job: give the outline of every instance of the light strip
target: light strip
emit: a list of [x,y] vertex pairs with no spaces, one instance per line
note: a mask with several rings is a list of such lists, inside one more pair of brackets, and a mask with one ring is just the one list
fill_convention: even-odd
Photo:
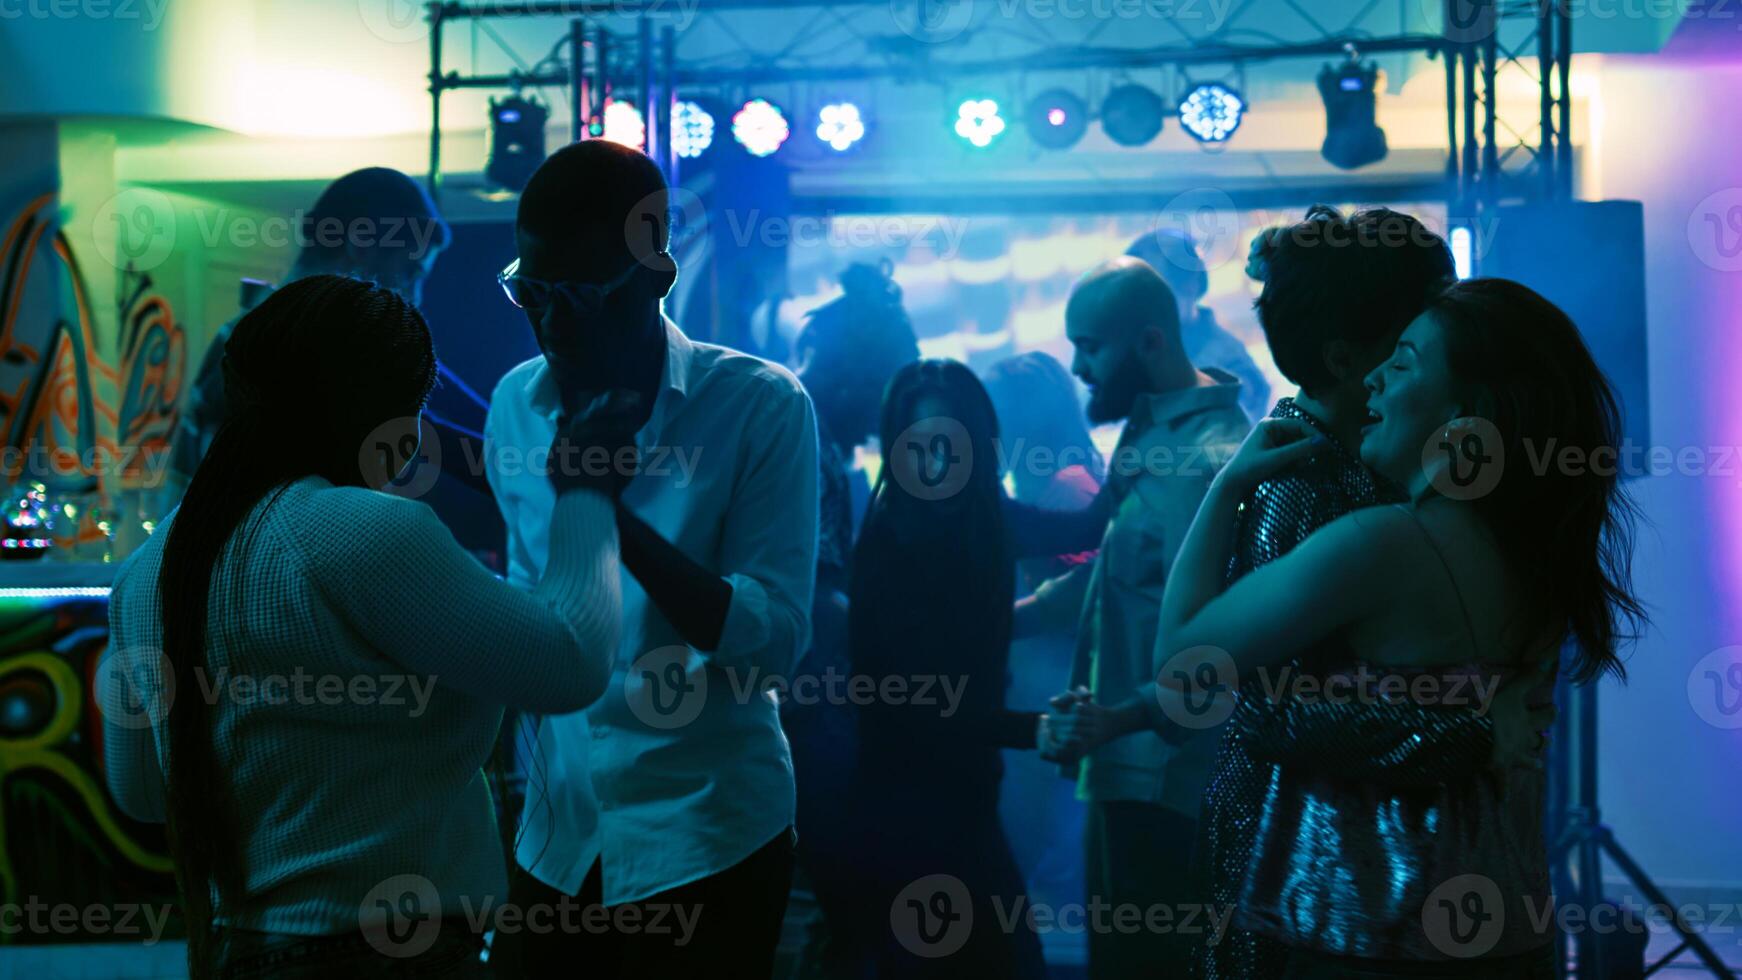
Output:
[[0,587],[0,599],[19,598],[39,599],[48,598],[107,598],[111,591],[109,586],[99,587]]

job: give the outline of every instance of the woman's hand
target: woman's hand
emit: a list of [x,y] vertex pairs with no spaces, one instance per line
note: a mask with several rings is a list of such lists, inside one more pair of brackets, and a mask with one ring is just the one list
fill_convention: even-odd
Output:
[[1543,697],[1541,693],[1545,684],[1552,678],[1556,664],[1552,658],[1541,667],[1518,675],[1502,684],[1491,706],[1492,731],[1494,744],[1492,766],[1500,775],[1512,768],[1542,769],[1550,733],[1559,714],[1551,696]]
[[1330,440],[1304,420],[1287,418],[1264,419],[1257,424],[1235,454],[1217,475],[1216,481],[1227,489],[1243,495],[1263,481],[1292,466],[1305,461],[1329,446]]
[[645,420],[641,396],[635,391],[616,389],[598,395],[572,416],[560,420],[550,451],[547,475],[559,494],[570,489],[592,489],[615,500],[639,467],[635,435]]

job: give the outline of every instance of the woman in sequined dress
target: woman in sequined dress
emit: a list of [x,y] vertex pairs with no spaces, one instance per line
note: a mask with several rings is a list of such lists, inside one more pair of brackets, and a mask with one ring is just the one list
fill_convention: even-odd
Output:
[[[1282,683],[1288,663],[1303,656],[1314,680],[1372,694],[1359,678],[1402,679],[1419,705],[1428,703],[1424,678],[1438,688],[1443,708],[1468,708],[1470,696],[1489,701],[1508,679],[1544,677],[1564,639],[1576,642],[1573,672],[1582,679],[1623,670],[1615,648],[1643,615],[1626,582],[1632,511],[1609,466],[1531,468],[1529,450],[1552,444],[1581,448],[1591,460],[1615,451],[1620,423],[1613,393],[1565,314],[1515,282],[1476,280],[1452,286],[1406,329],[1391,359],[1367,377],[1372,417],[1361,436],[1362,462],[1406,491],[1407,503],[1362,509],[1328,522],[1290,552],[1230,584],[1226,581],[1239,502],[1263,480],[1332,452],[1332,441],[1303,419],[1267,419],[1218,476],[1178,557],[1160,612],[1165,658],[1217,647],[1241,679]],[[1553,977],[1555,938],[1536,924],[1553,921],[1542,822],[1542,773],[1526,766],[1486,775],[1487,758],[1444,759],[1413,786],[1370,779],[1360,758],[1289,759],[1286,713],[1265,710],[1248,719],[1252,744],[1283,746],[1268,762],[1279,762],[1258,816],[1234,921],[1284,944],[1280,976]],[[1373,729],[1395,728],[1403,750],[1440,737],[1437,729],[1404,730],[1389,712],[1396,699],[1373,698]]]

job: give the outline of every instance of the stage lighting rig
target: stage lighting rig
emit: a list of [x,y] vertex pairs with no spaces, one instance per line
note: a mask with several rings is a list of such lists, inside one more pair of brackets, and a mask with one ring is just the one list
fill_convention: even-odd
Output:
[[996,100],[988,99],[968,99],[959,104],[953,130],[961,137],[977,148],[986,148],[1007,126],[1000,114]]
[[1161,97],[1151,90],[1136,84],[1126,84],[1115,88],[1108,94],[1102,105],[1101,118],[1103,130],[1112,141],[1122,146],[1135,147],[1147,144],[1157,136],[1163,127],[1165,105]]
[[603,113],[602,139],[640,150],[645,148],[646,130],[643,114],[632,102],[607,98]]
[[824,105],[819,111],[817,126],[815,132],[818,139],[837,152],[844,152],[865,136],[866,128],[861,112],[855,104],[847,102]]
[[753,156],[766,157],[780,148],[790,135],[790,127],[784,112],[772,103],[762,98],[753,98],[743,104],[732,120],[732,132],[735,140]]
[[672,108],[671,123],[672,148],[679,158],[696,159],[710,146],[714,138],[715,124],[714,117],[694,101],[677,101]]
[[491,124],[491,148],[485,171],[486,178],[501,187],[515,191],[521,191],[546,156],[545,127],[549,112],[547,107],[533,96],[517,93],[501,100],[491,99],[489,105]]
[[1031,139],[1039,146],[1056,150],[1069,148],[1079,141],[1086,131],[1089,115],[1087,106],[1081,98],[1064,89],[1052,89],[1041,93],[1029,105],[1025,114],[1025,124]]
[[1320,151],[1325,160],[1342,169],[1352,170],[1384,159],[1389,151],[1386,136],[1376,122],[1376,94],[1382,78],[1380,70],[1372,63],[1362,64],[1354,47],[1348,46],[1348,61],[1338,67],[1325,65],[1318,77],[1318,86],[1326,108],[1327,132]]
[[1229,139],[1241,124],[1246,105],[1240,95],[1228,87],[1218,83],[1194,85],[1180,102],[1178,112],[1182,126],[1188,134],[1203,143],[1221,143]]

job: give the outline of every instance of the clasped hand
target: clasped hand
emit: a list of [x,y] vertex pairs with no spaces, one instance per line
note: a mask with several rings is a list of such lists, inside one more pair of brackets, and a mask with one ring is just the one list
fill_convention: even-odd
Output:
[[548,476],[558,493],[575,488],[594,490],[615,500],[639,468],[635,436],[646,418],[640,393],[624,389],[614,389],[595,396],[578,411],[559,420],[550,450]]
[[1074,764],[1087,754],[1114,737],[1110,710],[1094,702],[1087,688],[1078,687],[1053,697],[1050,701],[1052,712],[1042,716],[1037,742],[1038,753],[1042,759],[1066,765]]

